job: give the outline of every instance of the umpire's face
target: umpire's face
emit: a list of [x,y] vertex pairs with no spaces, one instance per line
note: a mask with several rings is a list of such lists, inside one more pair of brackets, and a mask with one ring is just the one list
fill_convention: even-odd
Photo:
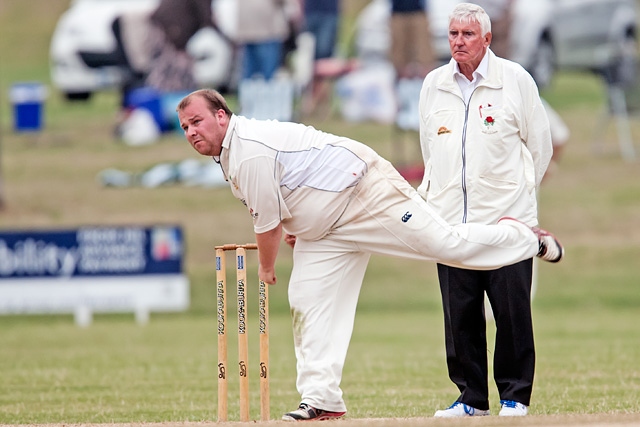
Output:
[[179,121],[186,138],[193,148],[199,153],[206,156],[219,156],[221,151],[222,144],[229,122],[229,118],[223,110],[217,110],[213,112],[209,109],[206,100],[199,96],[194,96],[188,105],[178,112]]
[[480,63],[491,41],[491,33],[481,34],[481,25],[477,22],[465,22],[454,20],[449,23],[449,36],[448,36],[452,58],[459,64],[460,68],[475,70]]

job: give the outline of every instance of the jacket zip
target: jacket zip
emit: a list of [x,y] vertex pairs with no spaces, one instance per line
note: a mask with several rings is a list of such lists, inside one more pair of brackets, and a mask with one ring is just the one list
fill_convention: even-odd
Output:
[[463,196],[463,210],[462,223],[467,223],[467,209],[468,203],[467,199],[466,176],[466,136],[468,119],[469,109],[469,105],[465,102],[465,118],[462,132],[461,151],[462,162],[461,175],[461,185]]
[[467,223],[468,205],[468,196],[466,184],[466,138],[468,122],[469,112],[469,107],[472,96],[480,85],[478,85],[472,92],[469,97],[469,101],[468,103],[463,100],[463,104],[465,105],[465,116],[462,134],[461,149],[462,164],[461,177],[461,185],[463,196],[463,212],[462,223]]

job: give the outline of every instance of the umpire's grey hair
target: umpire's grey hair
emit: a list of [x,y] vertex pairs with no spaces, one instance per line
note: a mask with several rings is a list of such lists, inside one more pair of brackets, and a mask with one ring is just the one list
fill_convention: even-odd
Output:
[[453,10],[449,17],[449,23],[456,21],[466,23],[471,23],[476,22],[480,24],[482,35],[483,36],[491,31],[491,22],[489,17],[483,8],[478,5],[470,3],[459,3]]

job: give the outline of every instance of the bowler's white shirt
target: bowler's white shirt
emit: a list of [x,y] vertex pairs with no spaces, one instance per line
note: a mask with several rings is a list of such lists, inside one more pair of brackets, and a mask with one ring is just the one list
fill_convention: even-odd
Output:
[[332,135],[302,124],[267,120],[255,120],[233,115],[223,142],[220,162],[226,178],[230,183],[233,194],[245,204],[253,218],[255,233],[262,233],[274,229],[281,221],[286,232],[311,240],[323,237],[338,219],[347,205],[352,190],[368,170],[368,161],[376,157],[369,148],[347,138]]

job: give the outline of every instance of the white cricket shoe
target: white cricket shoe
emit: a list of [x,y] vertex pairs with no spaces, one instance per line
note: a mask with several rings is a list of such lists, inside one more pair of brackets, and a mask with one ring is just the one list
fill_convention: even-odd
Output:
[[539,251],[537,256],[546,261],[553,263],[559,262],[564,257],[564,248],[558,239],[551,233],[543,229],[536,227],[532,227],[525,224],[523,222],[511,217],[503,217],[497,222],[506,221],[514,221],[522,224],[528,227],[537,236],[539,244]]
[[444,410],[439,410],[435,412],[434,417],[439,418],[465,417],[470,416],[485,416],[490,415],[490,410],[480,410],[470,406],[458,401],[456,401],[448,408]]
[[528,407],[518,402],[511,400],[501,400],[501,409],[498,416],[526,416],[528,412]]
[[346,413],[345,411],[335,412],[327,411],[315,408],[305,403],[301,403],[297,409],[283,415],[282,420],[287,421],[317,421],[341,418]]
[[532,226],[532,231],[536,234],[539,240],[539,251],[537,256],[546,261],[553,263],[559,262],[564,257],[564,248],[554,235],[547,231]]

